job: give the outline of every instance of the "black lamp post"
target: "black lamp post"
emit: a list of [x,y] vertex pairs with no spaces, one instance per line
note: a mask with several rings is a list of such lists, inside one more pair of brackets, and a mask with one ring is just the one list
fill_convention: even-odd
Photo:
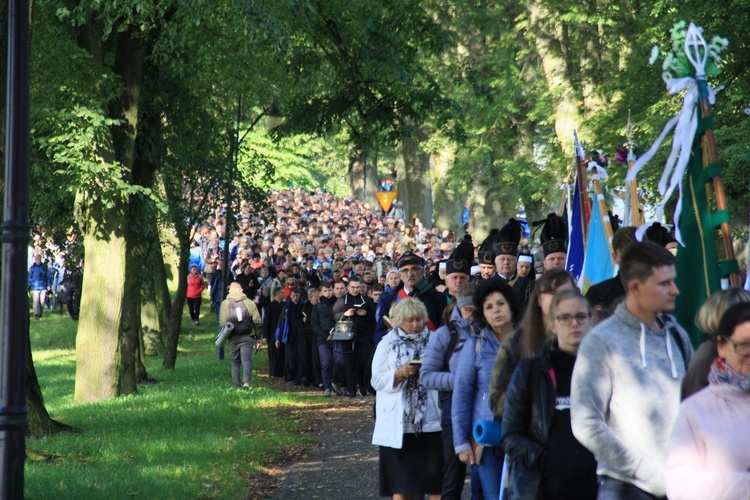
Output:
[[24,481],[25,437],[27,425],[26,390],[26,369],[28,328],[27,269],[27,247],[29,239],[30,141],[29,114],[30,36],[28,0],[8,0],[8,50],[6,139],[4,220],[2,226],[2,284],[0,290],[0,425],[0,499],[23,499]]
[[259,120],[265,116],[265,124],[267,130],[271,130],[283,124],[284,120],[275,103],[263,111],[251,124],[241,137],[239,136],[240,128],[240,123],[242,115],[241,100],[241,95],[238,100],[236,127],[231,132],[231,139],[229,151],[229,167],[225,191],[226,203],[227,207],[225,213],[225,244],[223,256],[222,282],[223,290],[223,296],[225,299],[228,293],[229,275],[230,237],[233,241],[233,229],[232,220],[233,216],[232,201],[233,196],[232,193],[233,173],[237,169],[238,163],[239,149],[241,144],[249,132],[253,130]]

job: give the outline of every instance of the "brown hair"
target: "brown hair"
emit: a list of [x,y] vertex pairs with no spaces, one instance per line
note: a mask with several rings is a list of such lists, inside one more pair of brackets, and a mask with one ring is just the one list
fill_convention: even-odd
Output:
[[538,350],[542,348],[548,337],[547,330],[541,307],[540,300],[542,294],[553,292],[566,283],[570,283],[575,289],[576,285],[574,278],[564,269],[553,269],[546,272],[534,282],[534,290],[530,297],[521,325],[520,351],[521,359],[534,357]]
[[624,289],[628,294],[628,284],[631,280],[635,279],[640,282],[644,282],[652,275],[655,268],[674,266],[676,263],[676,257],[664,247],[655,243],[647,242],[642,243],[636,243],[627,248],[621,258],[620,269],[620,273]]
[[557,309],[561,301],[574,299],[577,300],[585,305],[591,317],[591,321],[593,322],[595,318],[594,311],[587,299],[586,299],[577,288],[572,290],[563,290],[555,294],[555,295],[550,305],[548,317],[546,318],[546,322],[548,331],[554,331],[554,321]]

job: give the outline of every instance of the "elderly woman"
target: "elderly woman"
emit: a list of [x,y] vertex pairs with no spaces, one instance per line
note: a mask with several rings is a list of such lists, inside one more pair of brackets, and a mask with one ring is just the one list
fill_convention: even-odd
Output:
[[379,473],[380,495],[404,500],[427,495],[431,499],[439,499],[442,485],[442,444],[438,393],[425,388],[419,381],[420,362],[430,336],[430,330],[425,326],[429,315],[424,305],[418,300],[407,298],[398,302],[390,311],[390,318],[395,326],[378,344],[373,358],[371,384],[377,392],[376,407],[376,420],[372,443],[379,446]]
[[709,386],[683,401],[673,432],[664,473],[666,493],[671,500],[694,499],[711,499],[732,500],[747,499],[750,492],[750,425],[750,303],[738,303],[727,309],[718,326],[718,356],[711,367],[708,376]]
[[460,352],[454,380],[451,414],[453,426],[453,438],[454,450],[462,462],[472,466],[472,491],[476,491],[477,480],[480,484],[485,498],[492,499],[499,497],[502,457],[502,453],[497,446],[482,447],[472,440],[472,429],[479,420],[495,420],[489,404],[490,398],[490,378],[495,358],[503,342],[512,332],[520,314],[520,305],[517,295],[510,285],[501,278],[492,278],[482,282],[473,297],[475,319],[481,328],[472,327],[471,335]]
[[712,294],[701,307],[696,316],[696,323],[699,328],[708,338],[701,343],[692,357],[681,386],[681,399],[684,400],[708,385],[708,376],[710,368],[717,356],[717,343],[720,338],[717,334],[719,324],[721,319],[728,308],[737,303],[750,302],[750,293],[740,288],[731,288],[726,290],[719,290]]

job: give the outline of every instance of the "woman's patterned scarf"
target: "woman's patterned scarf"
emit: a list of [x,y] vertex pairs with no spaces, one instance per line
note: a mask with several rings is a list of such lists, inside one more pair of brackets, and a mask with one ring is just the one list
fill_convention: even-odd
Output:
[[[426,411],[428,392],[421,384],[418,376],[406,379],[402,392],[405,422],[413,425],[416,434],[421,432],[423,419]],[[392,343],[391,348],[395,352],[397,368],[408,364],[412,359],[417,360],[421,359],[430,336],[430,331],[426,326],[419,334],[411,335],[396,327],[396,336]],[[413,348],[413,356],[409,355],[408,347]]]
[[708,380],[710,385],[728,384],[741,390],[746,393],[750,393],[750,378],[744,376],[737,372],[728,365],[720,358],[716,358],[709,371]]

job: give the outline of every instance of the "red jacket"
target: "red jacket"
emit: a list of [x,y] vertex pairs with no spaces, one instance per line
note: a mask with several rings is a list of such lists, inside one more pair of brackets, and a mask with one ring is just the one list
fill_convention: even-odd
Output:
[[206,284],[201,274],[196,275],[188,274],[187,291],[187,298],[200,298],[203,290],[206,288]]

